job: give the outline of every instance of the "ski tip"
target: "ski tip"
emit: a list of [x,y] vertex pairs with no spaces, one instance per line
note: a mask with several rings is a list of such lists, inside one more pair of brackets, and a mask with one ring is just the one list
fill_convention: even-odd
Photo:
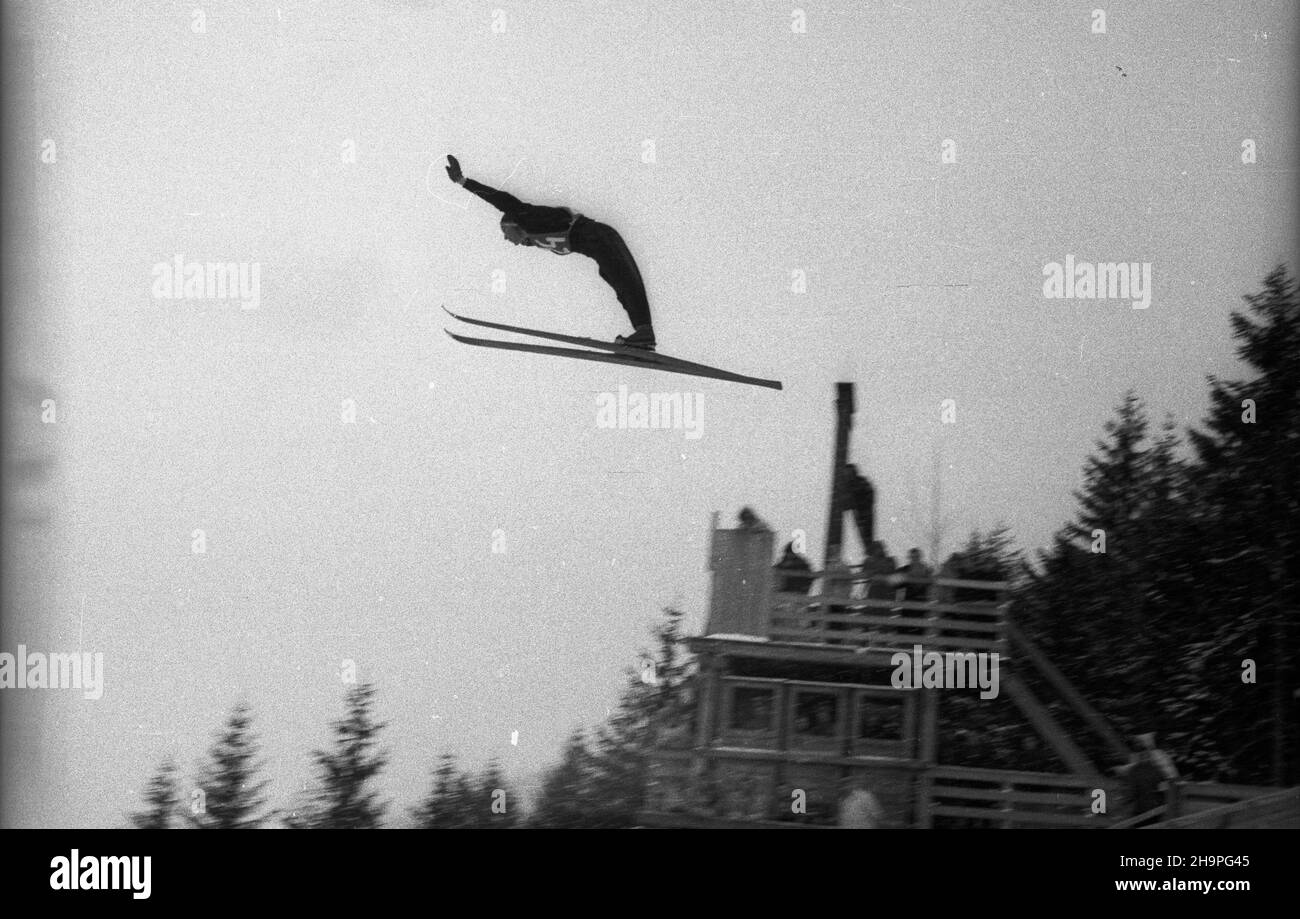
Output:
[[441,308],[450,316],[454,318],[459,320],[461,317],[448,309],[444,304],[440,304]]

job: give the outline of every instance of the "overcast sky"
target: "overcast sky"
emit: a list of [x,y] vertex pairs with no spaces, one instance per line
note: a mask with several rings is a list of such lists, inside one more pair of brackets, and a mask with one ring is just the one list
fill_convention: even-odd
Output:
[[[801,527],[820,560],[829,481],[835,380],[856,381],[859,408],[851,455],[878,488],[879,530],[893,554],[929,544],[935,463],[940,468],[946,552],[972,528],[1006,522],[1026,549],[1043,545],[1070,514],[1083,460],[1128,387],[1185,426],[1203,415],[1206,373],[1237,374],[1226,317],[1278,262],[1294,260],[1294,3],[1105,3],[1105,33],[1093,33],[1092,3],[805,3],[802,33],[789,3],[267,3],[42,3],[5,31],[28,101],[6,127],[21,197],[36,222],[7,243],[7,395],[16,448],[55,456],[53,473],[17,499],[33,519],[10,535],[2,650],[103,651],[106,692],[97,702],[73,692],[5,691],[5,822],[20,825],[117,826],[166,755],[191,772],[236,700],[253,706],[276,805],[308,786],[309,756],[342,710],[341,661],[376,683],[392,762],[383,782],[399,819],[425,788],[436,755],[454,751],[473,768],[496,756],[519,783],[534,783],[572,729],[602,720],[664,605],[679,603],[696,631],[708,603],[706,557],[710,513],[752,505],[783,537]],[[618,228],[642,267],[662,352],[785,382],[784,392],[456,345],[439,306],[507,322],[604,338],[627,331],[625,316],[590,260],[513,248],[502,241],[493,209],[447,181],[441,162],[453,152],[468,175],[537,203],[565,205]],[[1043,298],[1043,265],[1066,259],[1151,263],[1152,304]],[[260,304],[153,298],[154,265],[176,258],[259,265]],[[702,393],[702,432],[598,429],[596,397],[624,384],[633,392]],[[40,425],[40,399],[56,398],[58,424]],[[957,423],[939,425],[942,399],[956,400]],[[343,400],[354,400],[357,423],[341,422]]]

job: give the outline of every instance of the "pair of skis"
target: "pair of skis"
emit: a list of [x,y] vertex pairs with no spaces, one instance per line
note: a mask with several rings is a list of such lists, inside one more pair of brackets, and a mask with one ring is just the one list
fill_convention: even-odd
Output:
[[565,348],[539,344],[470,337],[446,330],[450,337],[464,344],[638,367],[781,390],[782,382],[747,376],[641,349],[596,340],[485,321],[456,314],[442,307],[454,319],[468,324],[579,346],[579,348]]

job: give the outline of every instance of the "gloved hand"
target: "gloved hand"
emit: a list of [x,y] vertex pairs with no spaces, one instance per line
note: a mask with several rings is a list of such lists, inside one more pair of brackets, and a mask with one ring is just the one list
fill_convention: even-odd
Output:
[[448,164],[445,168],[450,179],[457,184],[464,185],[465,178],[460,166],[455,156],[447,155]]

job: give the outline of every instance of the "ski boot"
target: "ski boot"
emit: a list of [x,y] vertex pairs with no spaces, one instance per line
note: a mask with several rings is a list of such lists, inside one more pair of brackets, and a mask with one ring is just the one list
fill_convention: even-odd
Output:
[[652,326],[646,324],[636,328],[632,334],[628,336],[618,335],[615,340],[615,344],[631,348],[654,352],[656,348],[656,340]]

